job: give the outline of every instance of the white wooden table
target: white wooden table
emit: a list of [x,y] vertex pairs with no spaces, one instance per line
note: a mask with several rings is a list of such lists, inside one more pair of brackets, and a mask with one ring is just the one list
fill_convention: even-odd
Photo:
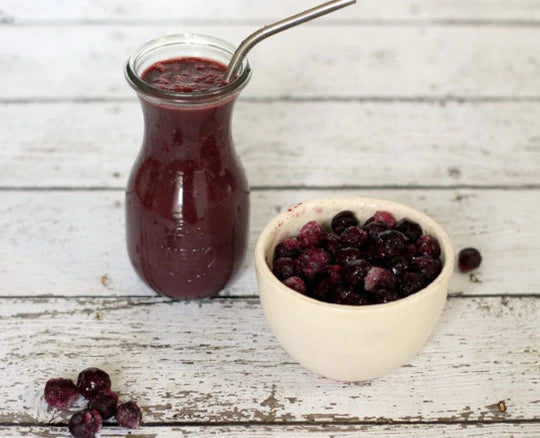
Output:
[[[144,411],[145,425],[131,437],[215,436],[337,436],[341,437],[432,436],[459,437],[540,436],[540,0],[360,0],[357,6],[268,40],[251,54],[255,77],[238,102],[234,127],[237,145],[252,185],[251,249],[260,230],[277,212],[301,200],[338,194],[382,197],[407,203],[428,213],[446,227],[457,249],[473,245],[483,251],[484,263],[473,278],[455,273],[445,313],[432,339],[410,364],[380,379],[358,384],[340,384],[311,374],[286,355],[267,328],[257,295],[250,255],[239,279],[217,298],[195,302],[174,302],[151,293],[137,278],[128,261],[124,241],[123,187],[142,138],[142,116],[137,100],[123,79],[123,62],[142,43],[161,34],[187,31],[213,34],[236,43],[261,24],[316,3],[310,0],[264,2],[252,0],[162,0],[144,1],[0,0],[0,436],[67,436],[67,418],[47,410],[40,396],[45,382],[50,376],[75,376],[80,369],[94,365],[109,371],[121,396],[137,398]],[[108,426],[100,436],[124,436],[124,430]]]

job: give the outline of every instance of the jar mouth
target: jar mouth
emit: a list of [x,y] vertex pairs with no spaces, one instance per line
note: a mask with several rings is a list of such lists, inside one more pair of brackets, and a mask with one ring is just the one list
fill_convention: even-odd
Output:
[[125,76],[128,82],[137,92],[141,92],[146,96],[163,100],[197,104],[213,101],[238,93],[246,86],[251,76],[251,69],[248,59],[244,60],[236,77],[228,84],[211,90],[199,92],[183,93],[162,90],[149,84],[141,79],[142,74],[154,63],[162,60],[183,56],[207,58],[227,64],[234,54],[236,47],[221,39],[209,35],[189,33],[182,33],[157,38],[149,41],[140,47],[128,60],[125,67]]

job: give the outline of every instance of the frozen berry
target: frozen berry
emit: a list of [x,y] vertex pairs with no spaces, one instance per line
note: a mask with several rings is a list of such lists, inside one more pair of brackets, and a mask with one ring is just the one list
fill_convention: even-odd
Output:
[[331,228],[335,233],[340,234],[347,228],[351,226],[356,226],[359,224],[358,220],[353,212],[349,211],[342,211],[334,216],[331,222]]
[[378,267],[372,267],[368,272],[364,280],[364,287],[366,291],[370,292],[374,292],[378,291],[387,290],[393,291],[395,288],[395,278],[393,274],[389,271],[385,269]]
[[77,387],[81,395],[88,399],[93,398],[97,393],[111,389],[111,381],[109,375],[105,372],[97,368],[87,368],[78,375]]
[[326,268],[325,273],[326,277],[327,277],[332,285],[339,285],[342,283],[343,277],[343,273],[344,269],[342,266],[338,265],[330,265]]
[[395,276],[399,276],[409,268],[410,263],[408,258],[404,256],[398,256],[391,258],[386,264],[387,266],[392,272]]
[[341,238],[337,234],[333,232],[330,232],[326,234],[326,235],[323,246],[327,251],[330,254],[335,257],[335,256],[341,247]]
[[407,218],[405,218],[398,221],[395,227],[395,229],[399,231],[405,235],[411,242],[415,242],[423,233],[421,226],[417,223]]
[[103,421],[98,411],[94,409],[85,409],[85,410],[75,413],[71,418],[69,422],[69,430],[74,438],[94,438],[101,428]]
[[419,237],[416,243],[416,251],[417,255],[422,256],[428,256],[435,259],[439,257],[441,253],[441,249],[438,240],[434,237],[430,235],[424,235]]
[[44,397],[49,406],[58,409],[68,409],[76,402],[80,395],[75,385],[71,379],[57,378],[49,380],[46,384],[44,393]]
[[386,211],[376,211],[376,212],[366,223],[366,224],[375,221],[383,222],[387,224],[390,228],[394,228],[396,224],[396,220],[394,216],[390,213]]
[[299,255],[301,250],[301,246],[299,240],[295,237],[291,237],[285,239],[278,244],[275,248],[274,254],[274,258],[277,259],[286,257],[289,258],[295,258]]
[[382,289],[384,290],[380,290],[374,291],[371,295],[371,301],[375,304],[382,304],[390,302],[395,301],[400,298],[399,294],[396,291],[392,290],[386,290]]
[[440,260],[436,259],[426,256],[422,256],[418,257],[413,257],[411,264],[411,269],[415,271],[423,274],[428,282],[433,281],[440,273],[442,268],[442,264]]
[[364,295],[355,292],[351,286],[344,285],[337,287],[332,296],[332,301],[337,304],[352,305],[357,305],[368,304],[367,300]]
[[325,236],[325,232],[321,225],[315,221],[310,221],[303,226],[300,230],[298,237],[299,240],[302,245],[307,248],[310,247],[316,247],[320,246],[323,241]]
[[345,229],[341,235],[341,241],[343,247],[358,247],[364,244],[367,240],[368,236],[366,231],[357,226],[352,226]]
[[325,301],[329,302],[333,301],[332,297],[332,293],[335,287],[335,286],[331,284],[330,280],[326,277],[324,277],[316,284],[313,290],[313,297],[321,301]]
[[324,249],[320,248],[306,248],[297,260],[299,270],[302,275],[307,279],[311,280],[318,274],[322,273],[327,266],[330,262],[330,258],[328,254]]
[[119,426],[131,429],[136,429],[140,426],[142,415],[140,409],[136,403],[132,401],[122,404],[117,407],[115,417],[117,422]]
[[118,402],[118,396],[112,390],[108,390],[99,393],[91,400],[88,406],[89,409],[94,409],[98,411],[102,419],[107,419],[113,416],[115,413]]
[[363,285],[364,280],[367,274],[372,267],[370,263],[365,260],[359,259],[350,262],[346,269],[346,279],[349,284],[355,287]]
[[306,284],[305,283],[300,277],[296,276],[292,276],[283,281],[284,284],[288,287],[300,293],[305,294],[307,290]]
[[465,248],[460,251],[458,257],[458,267],[461,272],[466,273],[471,271],[479,267],[482,261],[482,257],[480,253],[477,249],[473,248]]
[[400,291],[403,296],[407,296],[420,290],[424,287],[426,280],[424,274],[415,272],[404,272],[399,278],[398,284],[399,282]]
[[290,258],[280,258],[275,261],[273,265],[272,272],[278,279],[283,280],[295,275],[296,269],[296,265],[294,260]]
[[363,254],[358,248],[348,247],[346,248],[341,248],[338,252],[336,256],[336,261],[342,265],[346,265],[354,260],[363,259]]
[[407,240],[406,236],[400,232],[395,230],[389,230],[383,232],[379,234],[376,241],[377,253],[379,258],[384,259],[400,255],[404,252],[406,246]]
[[370,238],[373,240],[376,240],[379,234],[390,229],[390,227],[384,222],[378,221],[374,221],[367,224],[363,227],[368,233]]

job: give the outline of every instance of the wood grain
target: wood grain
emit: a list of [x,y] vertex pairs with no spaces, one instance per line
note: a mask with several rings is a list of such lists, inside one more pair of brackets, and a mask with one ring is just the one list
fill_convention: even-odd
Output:
[[[444,105],[427,103],[303,102],[253,102],[242,100],[237,104],[234,122],[234,133],[238,150],[252,186],[280,187],[287,186],[453,186],[458,185],[489,186],[493,185],[518,186],[540,184],[540,103],[448,103]],[[123,187],[142,140],[143,121],[138,102],[128,103],[102,103],[8,104],[0,107],[0,187]]]
[[[39,7],[31,3],[18,0],[3,0],[2,7],[3,13],[17,22],[50,21],[78,20],[85,22],[96,20],[113,20],[117,22],[156,20],[257,20],[281,18],[319,3],[315,0],[295,0],[293,5],[289,0],[275,0],[271,2],[255,2],[248,0],[238,0],[225,3],[220,0],[206,0],[202,2],[195,0],[157,0],[150,3],[140,0],[133,0],[128,3],[118,0],[101,0],[75,3],[69,0],[50,0],[46,2],[40,2]],[[498,0],[379,0],[375,2],[368,0],[359,0],[356,5],[327,19],[335,21],[342,21],[354,19],[362,20],[523,20],[527,22],[540,19],[540,4],[535,0],[522,0],[518,1]]]
[[[539,413],[540,372],[538,365],[540,335],[537,324],[540,302],[537,298],[492,298],[450,299],[434,335],[420,354],[407,365],[381,379],[357,384],[338,383],[317,376],[303,369],[282,350],[267,327],[258,299],[227,299],[192,302],[173,302],[163,299],[26,299],[0,299],[0,349],[3,353],[2,379],[10,385],[0,385],[0,422],[66,422],[66,414],[49,412],[40,395],[46,380],[54,376],[76,377],[78,371],[88,366],[97,366],[109,372],[122,399],[134,398],[139,401],[147,422],[318,422],[409,422],[427,421],[450,422],[520,420],[535,418]],[[500,412],[496,403],[505,400],[506,412]]]
[[[540,90],[540,40],[535,27],[514,27],[503,30],[494,26],[473,27],[469,26],[434,27],[414,26],[391,27],[371,26],[337,26],[316,24],[295,29],[269,39],[250,54],[255,76],[243,95],[254,98],[273,97],[301,98],[326,96],[346,98],[356,97],[403,98],[446,97],[485,98],[500,97],[537,98]],[[46,26],[28,27],[6,26],[0,29],[3,43],[0,47],[0,78],[2,99],[129,97],[134,96],[123,76],[123,63],[143,42],[161,35],[182,32],[201,32],[221,37],[237,44],[255,29],[253,25],[218,26],[201,24],[150,26]],[[40,48],[38,58],[29,47]]]
[[[0,296],[26,296],[47,295],[76,296],[93,295],[99,296],[154,295],[137,278],[129,263],[125,247],[124,226],[123,192],[85,192],[17,192],[0,192]],[[484,256],[483,264],[473,277],[456,273],[451,281],[450,292],[454,294],[476,295],[493,294],[539,294],[540,274],[534,261],[540,259],[540,234],[538,224],[540,191],[416,190],[368,190],[312,191],[288,190],[253,192],[249,252],[239,278],[223,291],[223,295],[257,295],[257,290],[252,265],[252,251],[257,237],[264,227],[278,212],[303,200],[334,196],[367,196],[395,200],[412,206],[431,215],[448,231],[457,250],[470,245],[479,248]]]
[[[339,438],[358,437],[360,433],[362,438],[383,437],[397,438],[415,436],[440,436],[448,438],[480,438],[510,436],[514,438],[537,438],[540,433],[540,426],[536,424],[523,423],[519,424],[465,424],[453,425],[438,424],[392,425],[281,425],[277,424],[260,426],[255,425],[241,426],[181,426],[173,427],[164,425],[160,426],[147,426],[135,431],[129,431],[129,437],[138,438],[176,438],[180,436],[214,437],[235,438],[241,436],[261,438],[285,437],[306,438],[314,436]],[[4,438],[21,437],[70,437],[66,427],[20,426],[4,427],[0,426],[0,432]],[[111,426],[105,426],[100,433],[99,437],[126,437],[126,430]]]

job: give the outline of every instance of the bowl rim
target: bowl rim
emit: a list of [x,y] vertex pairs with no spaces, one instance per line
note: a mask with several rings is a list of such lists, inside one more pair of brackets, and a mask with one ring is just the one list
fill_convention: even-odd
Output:
[[[273,286],[273,291],[285,294],[292,298],[308,304],[327,308],[331,311],[354,311],[359,313],[385,310],[409,305],[435,292],[448,281],[454,270],[455,260],[455,253],[450,238],[444,229],[434,219],[422,212],[407,205],[383,199],[360,197],[330,197],[308,200],[296,204],[277,216],[268,223],[259,236],[256,244],[254,253],[255,267],[258,274],[267,278]],[[424,229],[424,224],[428,224],[439,241],[444,259],[443,267],[439,276],[426,287],[406,297],[386,303],[358,306],[323,302],[300,293],[286,286],[274,276],[265,259],[265,255],[273,230],[294,216],[296,209],[300,207],[311,207],[329,202],[337,203],[378,204],[384,204],[384,208],[392,213],[392,209],[396,208],[411,212],[420,217],[419,223]],[[407,216],[405,211],[403,217]],[[345,209],[353,209],[349,207]]]

